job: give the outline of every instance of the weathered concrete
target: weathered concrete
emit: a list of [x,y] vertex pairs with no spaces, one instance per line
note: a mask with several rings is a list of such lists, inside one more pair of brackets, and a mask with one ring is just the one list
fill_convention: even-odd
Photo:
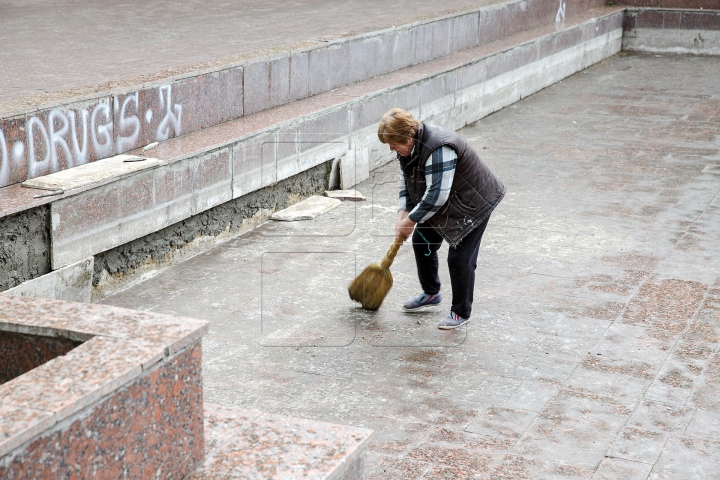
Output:
[[[362,35],[342,35],[327,42],[314,39],[299,45],[289,45],[253,55],[232,56],[233,50],[225,50],[227,58],[190,66],[183,63],[178,68],[143,76],[102,83],[59,92],[55,91],[62,75],[55,77],[55,84],[45,89],[46,93],[0,103],[0,187],[55,172],[206,128],[414,65],[484,44],[540,26],[554,25],[557,7],[555,0],[506,0],[489,6],[475,6],[450,15],[440,12],[416,22],[414,13],[399,15],[405,22]],[[578,0],[571,11],[574,16],[603,5],[602,0]],[[275,38],[282,38],[273,24],[269,29]],[[59,59],[49,65],[64,72]],[[138,56],[137,49],[126,54]],[[201,20],[200,29],[209,28]],[[413,6],[412,13],[423,7]],[[222,44],[227,49],[233,42]],[[314,20],[322,22],[322,14]]]
[[341,200],[360,201],[364,201],[367,199],[361,193],[355,190],[329,190],[325,192],[325,196]]
[[[117,305],[204,318],[213,322],[203,344],[206,401],[370,428],[377,432],[368,457],[369,478],[594,478],[706,479],[720,476],[718,381],[720,336],[719,177],[720,154],[717,81],[720,65],[716,57],[619,54],[460,131],[507,185],[508,194],[492,217],[479,254],[473,318],[468,330],[445,332],[436,328],[447,307],[416,315],[403,314],[400,304],[419,290],[411,248],[403,247],[393,265],[394,285],[380,312],[362,312],[348,299],[346,287],[362,267],[379,260],[393,240],[398,167],[392,163],[356,187],[370,201],[346,203],[311,222],[271,222],[104,301]],[[443,295],[451,295],[442,261]]]
[[628,9],[624,23],[623,50],[659,53],[699,54],[708,55],[720,55],[720,11],[707,10],[708,6],[703,9],[696,6],[697,10],[659,9]]
[[295,204],[285,209],[278,211],[271,215],[271,220],[282,221],[292,221],[311,220],[339,206],[342,202],[338,199],[315,195]]
[[49,190],[60,190],[67,191],[84,187],[91,185],[96,186],[112,181],[116,181],[139,171],[158,166],[161,162],[157,159],[130,155],[118,155],[87,164],[25,181],[22,185],[29,188]]
[[61,198],[52,204],[53,268],[57,268],[150,234],[189,217],[332,160],[339,159],[340,186],[346,189],[368,178],[370,170],[390,161],[388,150],[379,143],[375,134],[377,118],[391,105],[398,105],[428,120],[453,129],[459,128],[618,52],[621,46],[622,10],[609,8],[587,11],[559,26],[541,27],[492,43],[318,96],[163,142],[151,152],[164,164],[119,181]]
[[269,219],[271,214],[311,195],[322,193],[328,186],[331,164],[325,163],[273,185],[220,205],[153,233],[101,253],[95,256],[93,280],[93,297],[97,299],[138,279],[143,275],[156,273],[158,269],[186,259],[232,236],[250,229]]
[[0,218],[0,291],[4,291],[25,281],[50,272],[50,210],[48,206],[42,206],[9,216]]
[[90,302],[91,296],[94,258],[89,258],[48,273],[39,277],[24,282],[17,286],[5,291],[4,293],[17,296],[40,298],[80,302]]

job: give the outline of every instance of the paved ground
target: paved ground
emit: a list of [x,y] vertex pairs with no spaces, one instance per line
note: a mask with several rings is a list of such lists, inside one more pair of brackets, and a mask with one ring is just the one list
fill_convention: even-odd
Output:
[[309,223],[269,223],[106,300],[110,304],[209,319],[213,326],[204,341],[205,400],[376,429],[368,459],[371,478],[596,479],[720,479],[720,246],[720,131],[719,58],[619,55],[499,112],[461,131],[507,184],[508,194],[490,222],[479,258],[475,313],[468,330],[442,332],[435,325],[447,309],[412,316],[401,311],[398,304],[418,290],[410,248],[403,248],[393,268],[395,286],[379,313],[363,312],[348,300],[345,288],[358,270],[379,258],[392,241],[397,165],[391,164],[358,187],[370,199],[364,203],[347,203]]
[[[424,0],[398,0],[391,2],[376,0],[300,0],[277,2],[262,0],[154,0],[139,2],[96,2],[89,0],[0,0],[0,44],[4,46],[0,51],[0,103],[29,96],[115,81],[171,70],[167,74],[177,74],[185,67],[312,40],[328,39],[406,23],[425,16],[439,16],[438,2]],[[453,11],[493,3],[497,0],[444,0],[440,9]]]

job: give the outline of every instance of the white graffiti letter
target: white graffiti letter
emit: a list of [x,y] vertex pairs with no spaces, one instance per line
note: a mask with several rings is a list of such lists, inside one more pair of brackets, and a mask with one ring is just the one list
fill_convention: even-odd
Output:
[[[111,117],[109,104],[104,103],[100,103],[94,109],[91,116],[91,130],[93,145],[97,158],[104,158],[110,155],[113,150],[113,138],[111,132],[113,126],[113,122]],[[99,114],[103,115],[107,123],[101,125],[97,125],[97,118]],[[98,136],[104,140],[102,144],[98,140]]]
[[[65,154],[67,159],[67,167],[69,168],[73,166],[73,158],[64,136],[67,135],[68,127],[68,120],[65,114],[58,110],[52,110],[49,115],[48,120],[48,124],[50,144],[50,157],[53,171],[59,171],[59,166],[56,145],[60,147]],[[55,129],[55,119],[61,120],[62,126],[56,133]]]
[[[37,117],[33,117],[28,120],[27,125],[28,157],[28,178],[34,178],[49,173],[50,165],[50,143],[47,131],[41,121]],[[41,161],[37,161],[36,156],[34,134],[34,128],[38,129],[44,141],[46,148],[45,158]]]
[[156,138],[157,141],[167,140],[170,135],[169,129],[172,125],[175,137],[181,134],[181,120],[182,106],[178,104],[172,105],[171,98],[171,85],[167,85],[159,88],[160,98],[160,109],[166,109],[164,118],[161,121],[157,131]]
[[76,111],[69,111],[70,122],[72,134],[72,143],[74,155],[74,165],[81,165],[87,163],[88,157],[88,149],[87,126],[89,113],[86,108],[81,110],[82,124],[82,148],[80,148],[78,140],[76,121]]
[[2,162],[0,165],[0,187],[7,186],[9,183],[9,174],[10,168],[9,163],[9,159],[6,140],[4,134],[2,130],[0,130],[0,147],[1,151],[0,156],[0,161]]
[[[118,154],[133,148],[140,133],[140,122],[137,116],[133,115],[126,118],[125,115],[126,109],[130,101],[134,101],[135,111],[137,114],[139,107],[139,94],[137,91],[133,96],[129,96],[124,100],[120,111],[119,124],[118,128],[119,132],[116,144],[116,150]],[[133,127],[133,132],[127,136],[121,135],[128,127]]]
[[555,21],[557,22],[561,22],[565,20],[566,5],[567,4],[563,3],[563,0],[559,0],[559,9],[556,15],[556,17]]

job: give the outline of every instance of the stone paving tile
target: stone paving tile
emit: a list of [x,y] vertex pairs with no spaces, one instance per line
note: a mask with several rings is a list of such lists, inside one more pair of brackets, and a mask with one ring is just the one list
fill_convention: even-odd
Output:
[[699,409],[693,413],[694,414],[684,433],[687,436],[705,440],[717,442],[720,437],[718,436],[718,432],[720,432],[720,413],[718,412]]
[[591,478],[593,471],[592,469],[569,465],[552,461],[528,458],[520,455],[511,454],[506,456],[503,460],[493,471],[490,478],[500,480],[585,480]]
[[652,469],[652,465],[623,459],[607,457],[602,461],[591,480],[615,480],[619,479],[630,480],[646,480]]
[[547,404],[558,392],[561,386],[560,382],[554,382],[542,380],[524,380],[512,394],[502,402],[502,406],[506,407],[535,412],[541,411]]
[[612,398],[566,390],[560,392],[542,412],[513,448],[512,452],[525,457],[541,460],[549,459],[585,469],[595,469],[604,456],[608,443],[614,438],[632,411],[617,402]]
[[671,479],[696,480],[716,478],[720,475],[720,443],[684,437],[671,437],[666,444],[661,455],[648,478],[650,480]]
[[[370,200],[345,204],[303,225],[269,223],[156,275],[150,280],[107,299],[106,303],[207,319],[213,324],[204,341],[206,401],[373,429],[378,435],[368,448],[368,478],[607,479],[653,479],[720,478],[720,450],[715,442],[720,401],[720,263],[715,253],[720,245],[720,177],[701,171],[719,155],[716,137],[697,135],[698,127],[718,135],[720,104],[715,87],[720,65],[710,57],[620,55],[549,87],[460,131],[508,186],[508,195],[493,214],[479,253],[473,320],[463,331],[441,332],[435,326],[449,306],[450,286],[443,260],[440,271],[444,305],[414,316],[401,311],[402,302],[419,290],[411,248],[402,248],[392,268],[395,283],[379,312],[365,312],[351,304],[342,290],[341,262],[318,262],[317,271],[296,260],[263,271],[262,255],[267,252],[341,252],[354,255],[357,269],[381,259],[392,239],[398,170],[394,163],[375,170],[369,180],[354,187]],[[271,311],[290,333],[316,329],[301,347],[263,347],[261,332],[263,275],[274,280],[275,299],[301,291],[318,297],[299,299],[298,312],[276,300]],[[322,346],[321,329],[352,318],[354,339],[347,347]]]
[[623,427],[615,440],[610,446],[607,452],[608,457],[620,458],[648,464],[654,464],[657,460],[668,437],[668,435],[654,431],[631,427]]
[[680,407],[664,403],[660,403],[651,401],[643,401],[634,411],[626,425],[628,426],[645,430],[678,435],[683,434],[694,414],[695,410],[689,407]]
[[467,432],[475,433],[492,437],[511,439],[517,439],[521,436],[534,420],[537,416],[538,412],[520,410],[495,406],[490,406],[479,411],[478,417],[465,428]]

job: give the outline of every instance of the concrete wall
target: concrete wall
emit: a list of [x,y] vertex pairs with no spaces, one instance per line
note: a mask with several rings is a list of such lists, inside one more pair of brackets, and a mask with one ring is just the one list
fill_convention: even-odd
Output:
[[660,53],[670,53],[720,55],[720,11],[690,10],[642,9],[628,9],[624,25],[623,50]]
[[81,302],[90,302],[91,294],[93,267],[93,256],[48,273],[39,277],[26,281],[17,286],[3,292],[4,294],[29,297]]
[[[425,64],[412,74],[399,74],[404,80],[316,111],[277,122],[271,127],[215,147],[212,151],[164,165],[129,178],[53,202],[52,210],[53,267],[58,268],[82,258],[100,253],[142,238],[212,208],[289,178],[335,158],[341,158],[342,187],[347,188],[368,178],[370,170],[391,160],[391,152],[378,142],[375,133],[377,119],[391,106],[400,106],[426,120],[457,129],[620,51],[622,32],[622,11],[614,11],[598,18],[593,17],[559,31],[553,27],[538,37],[493,51],[467,50],[453,63],[448,59],[435,65]],[[97,260],[96,277],[99,269],[117,273],[137,262],[115,262],[122,247]],[[153,244],[149,238],[140,241],[143,246]]]
[[45,274],[51,271],[50,224],[50,206],[44,206],[23,211],[7,217],[0,218],[0,291],[4,291],[25,281]]
[[[307,48],[220,67],[211,71],[193,72],[161,82],[81,97],[72,97],[53,104],[37,106],[0,115],[0,187],[13,184],[144,146],[152,142],[161,141],[325,92],[330,90],[496,40],[530,28],[554,22],[558,8],[557,0],[511,0],[502,3],[455,15],[451,15],[349,38],[345,38]],[[568,14],[576,14],[604,4],[603,0],[577,0],[570,4]]]
[[129,279],[156,269],[161,265],[168,265],[185,259],[227,237],[247,230],[267,220],[273,212],[280,210],[299,200],[327,190],[331,162],[326,162],[278,183],[224,203],[160,230],[97,254],[95,258],[92,280],[94,298],[99,298],[119,287],[124,286]]

